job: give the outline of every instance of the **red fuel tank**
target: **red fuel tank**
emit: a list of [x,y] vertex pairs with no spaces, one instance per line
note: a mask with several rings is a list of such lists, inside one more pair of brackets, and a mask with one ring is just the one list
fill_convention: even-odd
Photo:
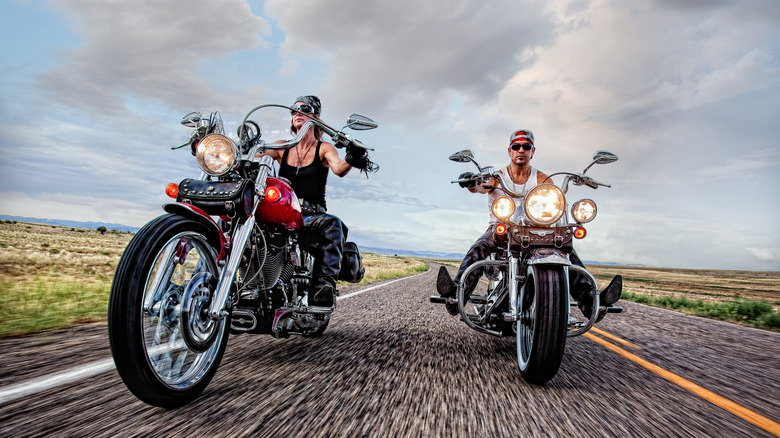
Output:
[[266,186],[265,193],[255,211],[257,221],[263,224],[272,224],[281,225],[291,230],[300,230],[303,226],[303,216],[301,212],[301,205],[296,195],[287,181],[279,178],[269,177],[266,182]]

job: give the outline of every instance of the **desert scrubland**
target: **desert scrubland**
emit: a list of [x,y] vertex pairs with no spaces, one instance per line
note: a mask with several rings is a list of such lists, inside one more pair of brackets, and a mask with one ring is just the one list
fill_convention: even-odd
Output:
[[[28,333],[67,326],[84,322],[104,321],[106,317],[109,290],[117,264],[132,235],[111,230],[102,231],[9,221],[1,221],[0,226],[0,336]],[[603,265],[589,265],[590,269],[603,287],[615,273],[624,276],[624,298],[643,303],[678,309],[686,312],[775,330],[780,329],[780,272],[727,271],[670,269]],[[418,258],[364,253],[363,260],[367,272],[363,284],[416,273],[427,269],[426,261]],[[456,265],[460,262],[438,260],[435,262]]]

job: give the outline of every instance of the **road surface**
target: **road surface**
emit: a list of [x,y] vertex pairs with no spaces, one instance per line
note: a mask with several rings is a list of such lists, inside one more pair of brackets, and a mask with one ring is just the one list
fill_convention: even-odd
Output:
[[[771,437],[780,435],[780,334],[625,302],[626,313],[607,316],[591,333],[568,340],[564,359],[557,377],[542,387],[526,384],[517,369],[514,337],[499,338],[474,332],[439,305],[427,301],[434,292],[436,264],[430,272],[393,282],[340,300],[330,327],[321,339],[275,339],[269,336],[249,335],[232,336],[219,371],[202,396],[182,409],[166,410],[149,406],[135,399],[112,368],[105,324],[84,325],[67,330],[0,340],[0,437],[60,436],[65,437],[203,436],[212,437],[269,436],[409,436],[418,437],[441,436],[483,437],[514,436]],[[367,288],[362,286],[343,291],[341,296]]]

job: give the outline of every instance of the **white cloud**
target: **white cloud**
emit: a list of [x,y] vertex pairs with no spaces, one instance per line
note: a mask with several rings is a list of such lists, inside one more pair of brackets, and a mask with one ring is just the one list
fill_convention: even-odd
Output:
[[300,69],[300,64],[296,59],[285,60],[279,72],[280,77],[286,77],[298,72]]
[[756,258],[762,261],[780,262],[780,249],[774,248],[765,248],[749,247],[751,248],[746,248],[748,252]]
[[[464,251],[487,227],[487,201],[449,183],[471,167],[447,161],[449,153],[471,147],[481,164],[505,165],[507,135],[519,127],[533,129],[538,143],[533,164],[546,172],[581,170],[597,148],[620,154],[618,163],[595,167],[588,173],[614,187],[595,191],[576,187],[571,196],[592,197],[599,205],[599,215],[581,246],[583,259],[666,266],[776,269],[777,236],[769,218],[780,216],[780,206],[772,202],[780,180],[777,53],[776,41],[780,40],[780,3],[773,0],[626,3],[609,0],[411,2],[308,0],[255,2],[252,6],[266,15],[257,17],[243,1],[187,2],[56,0],[49,3],[65,16],[76,34],[65,46],[52,38],[48,52],[28,52],[35,67],[25,70],[8,60],[0,61],[4,71],[48,72],[36,77],[37,88],[16,76],[0,85],[5,98],[0,109],[2,194],[2,207],[23,216],[77,215],[66,218],[129,223],[158,215],[163,183],[197,174],[187,150],[172,152],[167,148],[185,141],[189,131],[177,124],[183,112],[221,110],[231,134],[244,111],[261,103],[285,103],[298,94],[313,93],[324,99],[326,121],[339,119],[354,111],[375,117],[381,128],[360,134],[382,169],[368,180],[358,172],[329,180],[328,201],[357,236],[377,246],[405,249]],[[268,140],[285,137],[287,120],[259,119]],[[23,51],[33,34],[18,39]],[[338,11],[339,23],[325,18]]]
[[162,213],[162,210],[155,212],[145,205],[113,196],[105,197],[103,193],[97,190],[94,195],[75,195],[70,193],[52,192],[41,192],[31,195],[19,192],[0,192],[0,204],[2,208],[2,213],[6,215],[39,218],[70,220],[84,222],[105,222],[139,227]]
[[[460,1],[456,3],[420,2],[409,0],[393,1],[353,1],[348,6],[337,0],[292,2],[273,0],[266,3],[266,9],[286,31],[287,38],[282,47],[284,53],[321,57],[331,63],[330,75],[322,91],[324,95],[338,97],[340,106],[365,108],[373,114],[404,120],[425,117],[428,110],[447,103],[454,95],[464,95],[475,102],[487,102],[500,89],[508,78],[531,62],[528,56],[536,46],[548,43],[553,36],[552,15],[534,2],[509,0],[487,3],[477,0]],[[339,10],[339,25],[321,18],[330,14]]]
[[203,105],[213,105],[218,100],[219,93],[208,80],[196,74],[209,60],[223,59],[235,51],[255,49],[268,44],[259,35],[270,35],[270,26],[263,18],[253,15],[245,2],[240,0],[227,0],[216,2],[205,0],[180,0],[161,2],[150,0],[140,0],[107,2],[100,0],[54,0],[52,5],[69,17],[74,29],[84,41],[83,45],[64,54],[64,62],[53,70],[41,76],[41,83],[60,104],[82,109],[98,115],[113,115],[125,112],[121,96],[130,95],[142,102],[160,102],[176,108]]

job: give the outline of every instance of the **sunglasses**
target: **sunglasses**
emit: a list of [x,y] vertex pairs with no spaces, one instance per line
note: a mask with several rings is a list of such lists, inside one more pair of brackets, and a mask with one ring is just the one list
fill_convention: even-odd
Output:
[[312,106],[307,104],[303,104],[301,105],[296,105],[292,106],[291,113],[291,115],[295,115],[296,111],[297,112],[304,114],[314,114],[314,110]]
[[533,147],[533,145],[529,143],[521,144],[516,143],[511,145],[511,149],[515,151],[517,151],[521,149],[521,148],[527,151],[530,151]]

